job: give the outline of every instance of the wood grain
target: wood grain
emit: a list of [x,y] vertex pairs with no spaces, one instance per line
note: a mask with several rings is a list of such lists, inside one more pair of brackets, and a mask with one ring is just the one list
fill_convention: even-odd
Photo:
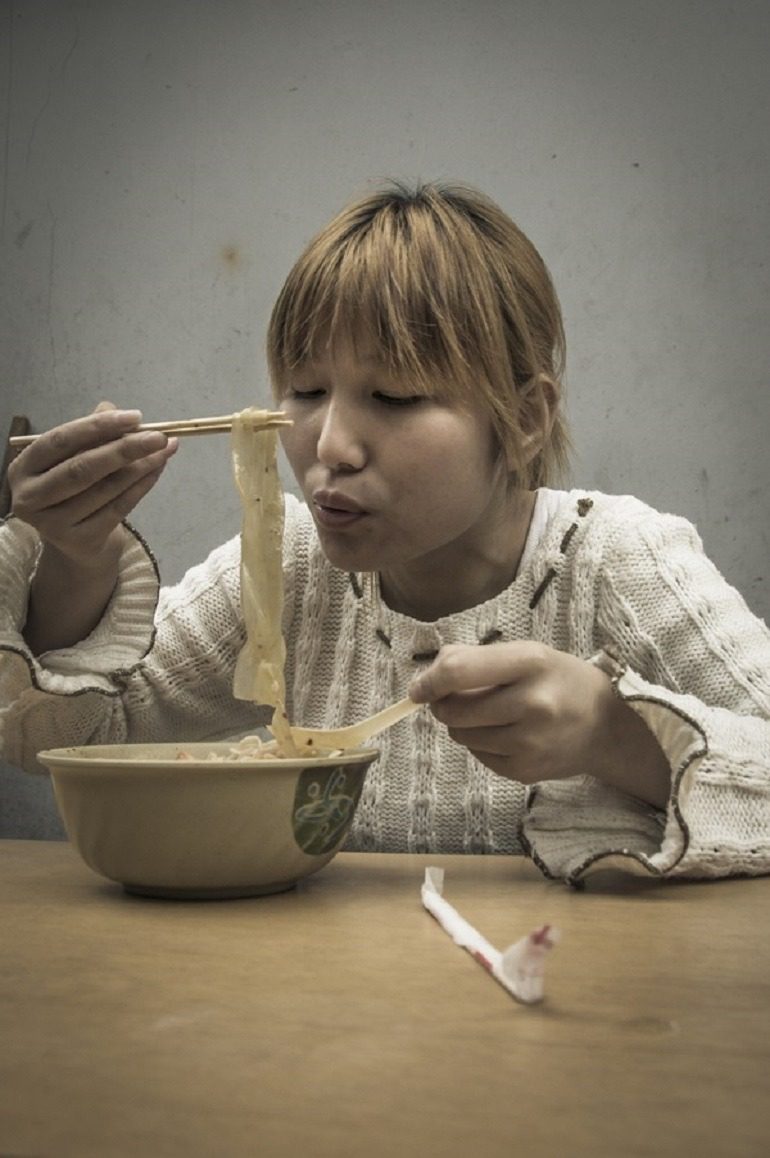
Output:
[[[765,914],[770,894],[768,879],[700,883],[644,882],[609,874],[577,892],[545,880],[523,858],[342,855],[292,893],[241,901],[188,903],[133,899],[83,866],[66,843],[0,841],[0,1040],[0,1153],[110,1158],[206,1156],[456,1158],[675,1156],[747,1158],[770,1153],[767,1090],[770,1050],[770,941]],[[564,937],[549,958],[544,1005],[520,1006],[450,939],[420,904],[419,891],[426,864],[444,867],[446,898],[500,949],[543,920],[560,926]]]

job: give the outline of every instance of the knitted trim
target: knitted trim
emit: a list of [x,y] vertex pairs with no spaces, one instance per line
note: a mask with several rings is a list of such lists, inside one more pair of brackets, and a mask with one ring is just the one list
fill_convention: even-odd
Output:
[[651,863],[646,854],[625,848],[607,850],[588,858],[579,866],[564,878],[565,883],[574,887],[583,885],[585,878],[591,870],[595,870],[602,867],[602,862],[607,860],[616,859],[638,863],[649,876],[663,879],[666,875],[663,870]]
[[[53,691],[42,687],[37,677],[36,669],[29,652],[15,645],[0,642],[0,650],[20,657],[25,663],[29,672],[30,682],[34,689],[48,695],[55,695],[63,697],[75,697],[90,693],[96,693],[109,698],[119,697],[122,693],[121,689],[115,688],[109,689],[95,685],[85,685],[73,690]],[[141,667],[146,657],[155,645],[156,629],[154,618],[158,604],[159,590],[154,597],[153,616],[153,625],[150,631],[148,646],[131,666],[115,669],[108,678],[125,678]],[[124,520],[122,524],[144,550],[152,566],[158,585],[160,585],[160,573],[157,559],[142,535],[131,524]],[[6,523],[17,516],[9,515],[1,521]]]
[[28,653],[13,645],[0,643],[0,652],[6,652],[17,656],[24,660],[29,672],[30,682],[34,689],[48,695],[52,695],[64,697],[76,697],[88,693],[97,693],[114,699],[122,694],[120,689],[108,689],[93,685],[83,686],[74,690],[60,691],[53,691],[42,687],[37,678],[35,669]]
[[669,868],[668,872],[678,865],[687,853],[690,845],[691,833],[680,806],[680,787],[685,774],[694,762],[707,756],[710,750],[707,738],[701,726],[690,716],[677,706],[655,696],[638,694],[624,697],[617,687],[619,677],[614,683],[615,692],[627,703],[642,702],[649,703],[674,713],[681,720],[699,734],[702,742],[700,747],[691,752],[674,773],[670,801],[670,807],[679,826],[683,839],[683,845],[681,853]]
[[557,874],[551,872],[547,865],[537,853],[527,837],[524,830],[525,820],[537,792],[536,786],[532,786],[526,794],[524,808],[522,812],[522,817],[517,827],[517,835],[525,856],[530,858],[546,879],[553,880],[559,879]]
[[[587,858],[574,870],[562,877],[551,871],[523,833],[523,820],[519,830],[519,838],[525,853],[533,862],[545,878],[552,881],[561,880],[571,888],[582,889],[585,885],[585,879],[591,869],[601,867],[601,862],[610,859],[617,859],[639,863],[649,876],[661,878],[665,875],[661,869],[651,863],[645,854],[625,848],[606,850]],[[534,792],[526,797],[525,814],[529,811],[530,801],[534,796]]]
[[[625,697],[618,687],[622,672],[611,679],[614,692],[626,703],[643,702],[653,704],[675,714],[702,737],[702,745],[690,753],[673,774],[669,805],[682,835],[683,842],[680,854],[665,870],[652,863],[647,854],[634,851],[625,847],[606,849],[588,856],[562,878],[568,885],[579,885],[590,870],[601,867],[601,862],[614,858],[637,862],[652,877],[665,878],[683,860],[690,846],[691,832],[680,807],[680,790],[683,777],[694,762],[709,754],[709,745],[703,730],[695,720],[677,706],[655,696],[638,694]],[[524,833],[524,825],[538,791],[535,785],[526,798],[522,819],[519,825],[518,836],[526,852],[546,878],[553,880],[559,879],[558,875],[550,871]]]

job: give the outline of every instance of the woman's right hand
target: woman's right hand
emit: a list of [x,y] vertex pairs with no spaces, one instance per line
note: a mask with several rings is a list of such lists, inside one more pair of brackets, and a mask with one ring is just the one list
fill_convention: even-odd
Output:
[[12,514],[37,529],[41,539],[78,568],[98,567],[102,555],[117,553],[121,523],[157,481],[178,443],[159,432],[137,432],[142,414],[136,410],[120,410],[107,403],[100,403],[92,414],[61,425],[41,435],[12,461],[8,469]]
[[141,412],[119,410],[105,401],[90,415],[59,426],[40,436],[14,459],[8,469],[12,514],[37,529],[44,545],[31,583],[24,637],[33,654],[74,646],[91,632],[101,618],[115,588],[122,549],[127,532],[120,524],[157,480],[178,443],[159,432],[137,432]]

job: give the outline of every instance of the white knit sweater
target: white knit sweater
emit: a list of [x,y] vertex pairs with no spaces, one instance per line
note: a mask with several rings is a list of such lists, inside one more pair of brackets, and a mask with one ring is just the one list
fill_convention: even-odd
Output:
[[[595,866],[611,865],[654,874],[709,876],[770,872],[770,633],[706,558],[696,531],[686,520],[658,513],[634,498],[568,491],[555,501],[543,534],[511,587],[480,606],[426,624],[389,610],[360,580],[332,568],[322,554],[308,509],[287,495],[284,570],[288,708],[292,721],[312,726],[349,723],[403,696],[413,675],[443,643],[533,639],[586,658],[606,647],[624,666],[615,689],[647,721],[671,761],[672,787],[668,809],[662,813],[587,776],[543,783],[531,791],[493,774],[451,740],[426,707],[377,739],[383,753],[368,775],[347,847],[352,850],[497,853],[529,852],[545,873],[574,881]],[[40,548],[35,531],[12,518],[0,530],[0,750],[5,761],[37,772],[36,753],[43,748],[97,742],[213,739],[245,734],[267,718],[263,710],[232,698],[232,675],[245,636],[239,605],[240,539],[227,542],[174,587],[159,591],[155,562],[137,535],[124,555],[118,587],[99,627],[79,646],[33,658],[21,637],[29,586]]]

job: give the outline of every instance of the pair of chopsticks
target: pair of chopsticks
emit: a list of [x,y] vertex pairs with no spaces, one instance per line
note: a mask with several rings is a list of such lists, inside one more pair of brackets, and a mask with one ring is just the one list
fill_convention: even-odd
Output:
[[[130,433],[156,431],[180,437],[216,433],[226,433],[231,431],[236,414],[193,419],[163,421],[140,424]],[[256,411],[253,420],[253,429],[264,430],[293,425],[283,411]],[[12,436],[8,440],[11,447],[20,448],[28,446],[39,438],[39,434]]]

